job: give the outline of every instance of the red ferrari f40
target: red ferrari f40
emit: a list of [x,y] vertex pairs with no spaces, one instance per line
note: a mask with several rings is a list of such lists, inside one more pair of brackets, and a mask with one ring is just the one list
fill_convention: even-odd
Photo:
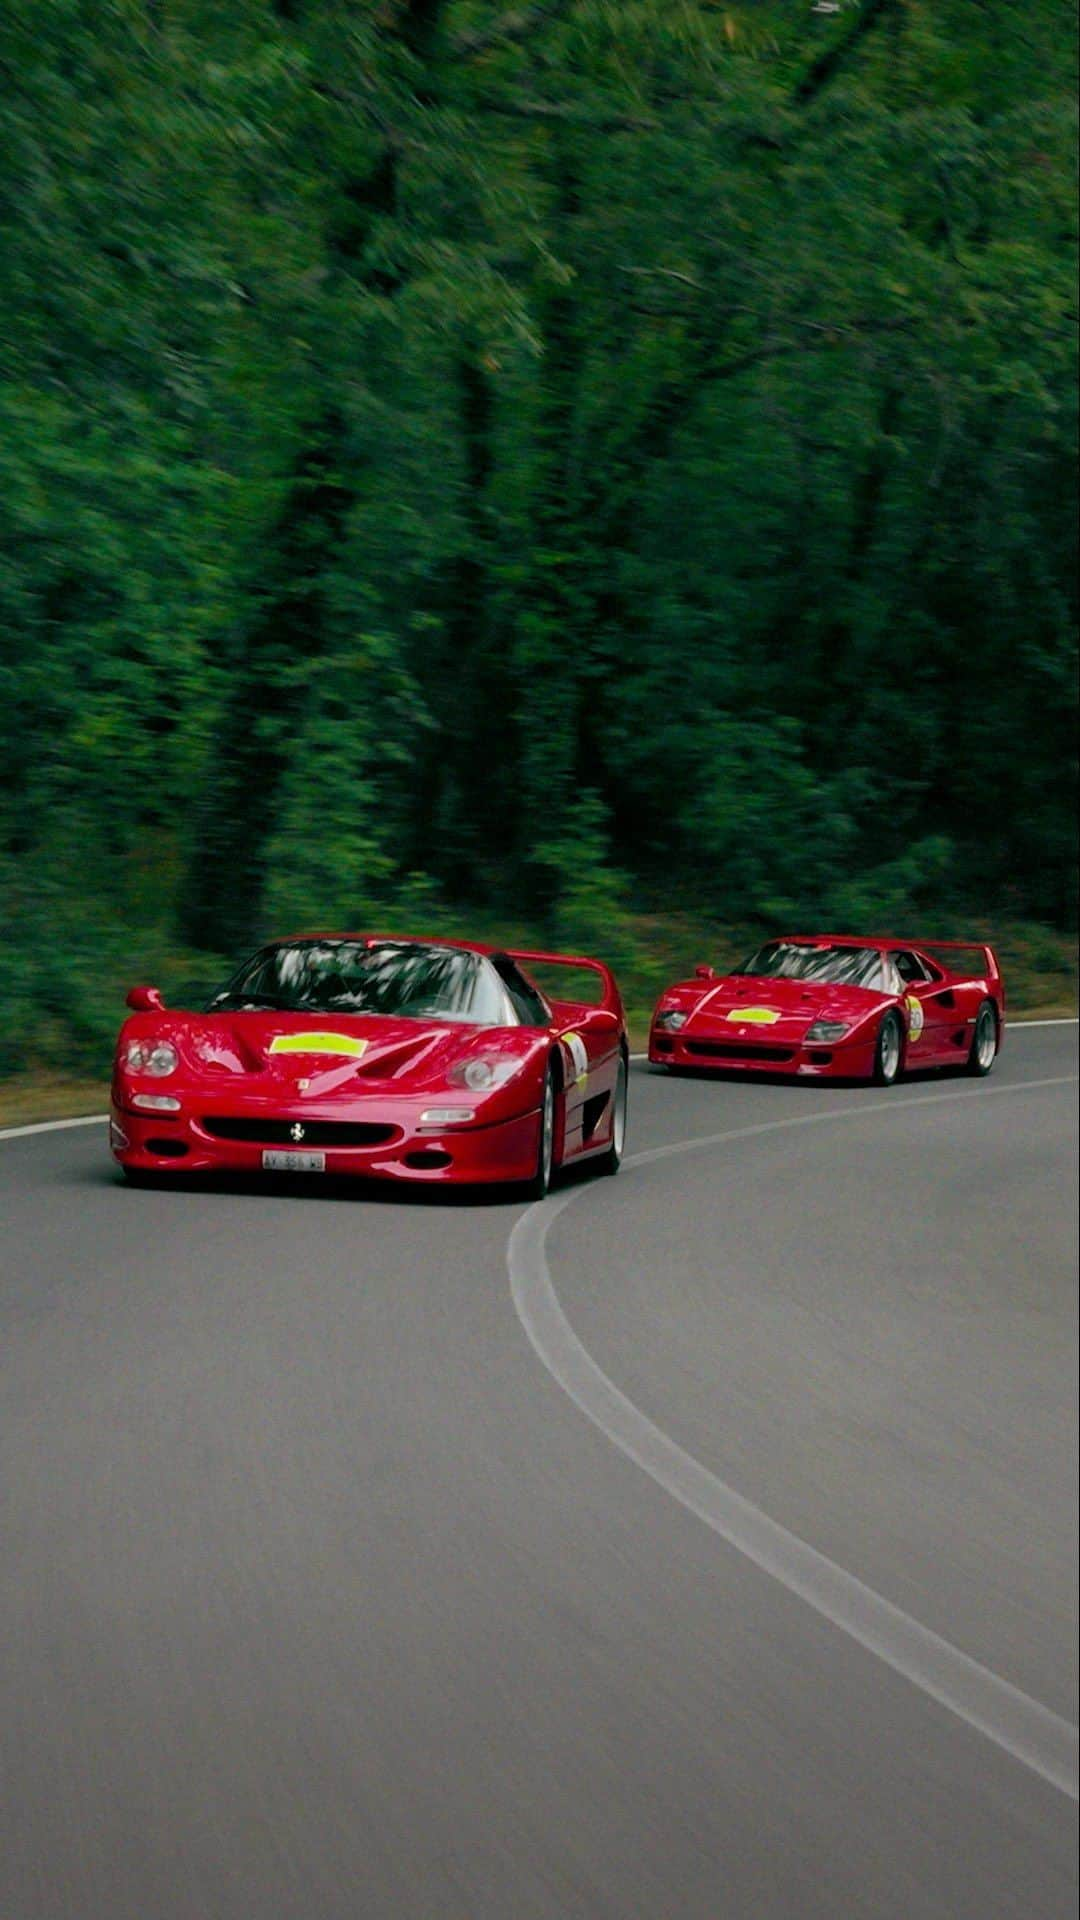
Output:
[[674,984],[661,997],[652,1016],[648,1059],[658,1066],[872,1080],[888,1086],[905,1070],[957,1066],[979,1076],[990,1072],[1005,1035],[1005,992],[998,962],[990,946],[943,942],[908,943],[892,939],[818,935],[771,939],[732,972],[718,976],[710,966],[698,966],[694,978]]

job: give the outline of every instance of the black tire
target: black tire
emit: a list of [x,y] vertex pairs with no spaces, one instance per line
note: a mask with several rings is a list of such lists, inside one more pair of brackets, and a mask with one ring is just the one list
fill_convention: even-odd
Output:
[[966,1066],[967,1073],[976,1077],[983,1077],[991,1071],[997,1056],[999,1036],[997,1010],[992,1000],[986,999],[981,1003],[976,1016]]
[[620,1049],[619,1064],[613,1098],[613,1127],[612,1142],[606,1153],[598,1158],[597,1166],[600,1174],[613,1176],[619,1171],[624,1151],[628,1101],[628,1063],[626,1053]]
[[554,1164],[555,1130],[557,1116],[558,1098],[554,1064],[550,1060],[546,1070],[540,1109],[540,1122],[538,1138],[536,1170],[526,1189],[529,1196],[535,1200],[543,1199],[549,1191]]
[[880,1086],[891,1086],[899,1076],[903,1060],[904,1032],[899,1014],[893,1009],[889,1009],[882,1018],[875,1049],[873,1073],[873,1082]]

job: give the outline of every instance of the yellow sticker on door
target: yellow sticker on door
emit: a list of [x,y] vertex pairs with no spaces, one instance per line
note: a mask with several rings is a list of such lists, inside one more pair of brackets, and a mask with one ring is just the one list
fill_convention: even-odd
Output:
[[925,1014],[923,1006],[917,996],[909,995],[905,998],[909,1018],[908,1037],[911,1042],[917,1041],[923,1032],[925,1021]]
[[588,1057],[586,1047],[580,1035],[576,1031],[562,1034],[562,1040],[570,1057],[574,1082],[579,1089],[583,1089],[588,1081]]

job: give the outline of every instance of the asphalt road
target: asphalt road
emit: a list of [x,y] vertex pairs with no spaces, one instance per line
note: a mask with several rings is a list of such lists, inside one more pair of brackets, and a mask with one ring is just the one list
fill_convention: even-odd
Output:
[[[926,1078],[887,1093],[631,1076],[631,1154],[721,1133],[740,1136],[628,1165],[618,1180],[580,1182],[526,1218],[520,1202],[451,1203],[321,1188],[143,1193],[120,1184],[96,1127],[0,1142],[0,1417],[4,1508],[0,1587],[0,1913],[4,1920],[830,1920],[1065,1916],[1075,1911],[1076,1804],[1052,1777],[1076,1720],[1076,1027],[1015,1033],[990,1081]],[[982,1690],[978,1712],[935,1694],[935,1659]]]

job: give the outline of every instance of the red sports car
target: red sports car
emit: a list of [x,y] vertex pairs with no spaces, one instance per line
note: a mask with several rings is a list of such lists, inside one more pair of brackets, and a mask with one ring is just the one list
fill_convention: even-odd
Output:
[[734,972],[718,977],[710,966],[698,966],[694,979],[674,985],[660,997],[650,1027],[649,1060],[660,1066],[842,1078],[868,1078],[887,1086],[906,1068],[962,1066],[977,1076],[990,1072],[1004,1036],[1005,993],[997,960],[991,947],[948,942],[906,943],[895,940],[824,935],[784,937],[767,942]]
[[[430,1183],[516,1182],[542,1196],[557,1165],[588,1160],[613,1174],[622,1156],[626,1122],[628,1049],[622,1001],[610,969],[595,960],[560,955],[501,952],[461,942],[346,934],[298,938],[268,945],[248,960],[202,1012],[168,1011],[155,987],[133,988],[115,1056],[110,1134],[112,1150],[128,1178],[155,1178],[214,1170],[376,1175]],[[588,970],[599,977],[599,1003],[547,999],[524,969],[530,962]]]

